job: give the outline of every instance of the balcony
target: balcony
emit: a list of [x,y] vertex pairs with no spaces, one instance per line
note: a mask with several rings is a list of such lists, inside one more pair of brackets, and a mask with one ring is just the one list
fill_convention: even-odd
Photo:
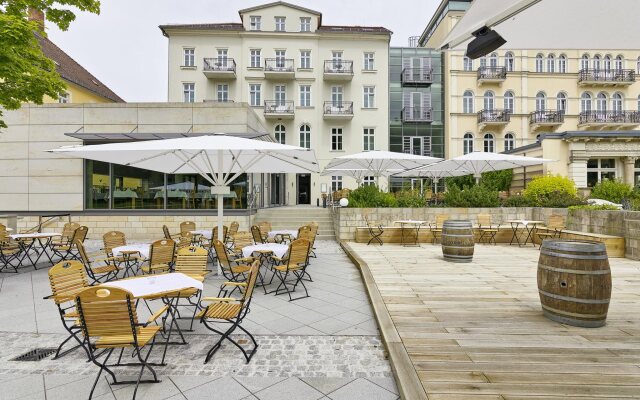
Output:
[[402,116],[402,121],[412,123],[431,122],[433,121],[432,108],[430,107],[404,107],[401,114]]
[[234,59],[230,58],[204,58],[203,69],[203,73],[207,78],[219,80],[232,80],[236,79],[236,64]]
[[610,130],[617,129],[628,129],[636,127],[640,124],[640,112],[636,111],[589,111],[580,113],[578,123],[578,128],[585,128],[606,129]]
[[323,111],[323,116],[325,120],[349,120],[353,118],[353,102],[336,102],[328,101],[324,102]]
[[558,126],[564,123],[564,112],[560,111],[552,110],[541,110],[530,113],[530,125],[533,130],[544,127],[553,128]]
[[404,68],[402,72],[401,79],[403,85],[413,85],[417,86],[426,85],[430,85],[433,81],[433,68]]
[[496,83],[501,84],[506,78],[507,72],[505,67],[480,67],[477,71],[477,81],[479,84],[488,83]]
[[477,121],[481,129],[488,126],[495,127],[501,127],[509,123],[510,119],[510,112],[507,110],[492,109],[490,110],[482,110],[477,113]]
[[265,64],[264,75],[266,79],[282,80],[286,79],[290,80],[295,78],[294,59],[274,58],[265,58]]
[[354,72],[353,71],[353,61],[347,60],[325,60],[323,74],[324,72],[324,80],[331,81],[348,81],[352,80]]
[[627,86],[633,84],[636,80],[636,74],[634,70],[630,69],[616,69],[612,70],[590,69],[580,69],[578,76],[578,84],[581,86]]
[[295,114],[294,111],[294,101],[265,100],[264,105],[264,115],[266,119],[276,119],[280,120],[289,119],[293,119]]

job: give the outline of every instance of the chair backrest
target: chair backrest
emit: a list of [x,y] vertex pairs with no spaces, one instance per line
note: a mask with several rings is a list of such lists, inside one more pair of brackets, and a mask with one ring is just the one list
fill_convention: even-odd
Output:
[[248,304],[251,300],[252,296],[257,280],[259,274],[260,262],[259,260],[255,260],[251,265],[251,270],[250,268],[249,274],[246,281],[247,285],[245,290],[243,294],[242,301],[243,306]]
[[[85,289],[78,294],[76,298],[76,305],[85,337],[125,336],[136,335],[138,331],[136,327],[138,320],[135,306],[132,303],[133,297],[131,293],[123,289],[104,286],[93,286]],[[123,342],[122,346],[127,346]]]
[[304,227],[299,228],[298,232],[297,239],[305,239],[309,241],[311,243],[313,238],[313,234],[311,229],[307,226],[302,226]]
[[[108,254],[112,254],[112,249],[117,247],[126,245],[126,238],[124,233],[119,231],[111,231],[103,234],[103,245],[104,249]],[[75,242],[75,237],[74,240]]]
[[68,240],[69,240],[73,237],[75,230],[79,228],[80,226],[81,225],[75,222],[68,222],[64,224],[62,234],[62,238]]
[[556,214],[552,214],[549,218],[547,226],[548,228],[559,229],[564,229],[565,227],[565,217],[561,215]]
[[317,234],[319,225],[318,224],[318,223],[314,221],[307,225],[311,228],[312,237],[311,240],[311,247],[313,248]]
[[303,225],[298,228],[298,239],[308,231],[309,234],[311,234],[311,227],[308,225]]
[[0,244],[2,244],[10,241],[10,238],[7,231],[6,232],[6,228],[4,225],[0,224]]
[[180,224],[180,231],[181,235],[183,235],[187,232],[190,232],[196,230],[196,226],[195,222],[189,221],[185,221],[181,223]]
[[226,246],[220,241],[214,238],[212,240],[212,244],[214,248],[216,254],[216,258],[217,258],[221,268],[230,269],[230,261],[228,255]]
[[204,276],[207,271],[208,254],[207,250],[201,247],[193,246],[189,246],[178,251],[174,269],[175,272],[179,272],[191,276]]
[[239,223],[236,221],[232,221],[234,222],[231,222],[228,232],[228,236],[230,237],[234,237],[234,236],[238,231],[239,227]]
[[58,304],[69,301],[73,301],[75,296],[80,290],[89,286],[87,274],[84,266],[82,262],[74,260],[59,262],[49,269],[48,273],[50,285],[54,301]]
[[269,221],[262,221],[255,224],[260,228],[260,231],[265,234],[273,230],[272,225]]
[[436,227],[442,227],[443,223],[450,218],[448,214],[439,214],[437,215],[436,216]]
[[255,244],[258,244],[263,243],[262,234],[261,228],[257,225],[253,225],[251,228],[251,233]]
[[189,231],[186,236],[180,236],[179,240],[176,245],[176,250],[179,251],[184,248],[189,247],[192,243],[192,239],[193,239],[192,235]]
[[162,228],[163,230],[164,238],[169,240],[172,239],[171,236],[170,232],[167,226],[165,225],[164,224]]
[[71,243],[73,243],[77,241],[84,242],[88,234],[88,227],[84,226],[81,226],[76,229],[75,230],[71,238]]
[[247,246],[252,245],[253,245],[253,241],[252,234],[248,232],[244,231],[245,232],[237,232],[234,237],[234,246],[236,249],[240,249]]
[[489,214],[478,214],[477,217],[477,222],[480,227],[487,227],[491,226],[492,222],[491,215]]
[[[212,239],[218,239],[218,228],[219,227],[215,226],[212,231]],[[223,241],[227,241],[226,240],[228,233],[228,227],[225,225],[223,225]]]
[[175,253],[176,242],[170,239],[164,239],[155,241],[151,244],[150,249],[149,265],[170,264],[174,261]]
[[80,256],[82,261],[87,268],[91,268],[91,261],[82,242],[76,239],[73,243],[76,247]]
[[301,239],[299,238],[293,241],[292,241],[289,247],[287,265],[290,267],[296,267],[303,266],[307,264],[310,250],[310,241],[306,239]]

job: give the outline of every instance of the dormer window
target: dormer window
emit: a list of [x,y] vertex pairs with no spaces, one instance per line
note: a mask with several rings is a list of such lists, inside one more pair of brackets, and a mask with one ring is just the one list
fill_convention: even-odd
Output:
[[301,17],[300,20],[300,31],[303,32],[310,32],[311,28],[311,18],[309,17]]
[[70,103],[70,96],[69,92],[65,92],[65,93],[59,95],[58,99],[58,103],[64,104],[69,103]]
[[260,31],[261,29],[261,17],[259,16],[250,16],[250,30],[255,31]]
[[284,32],[285,30],[285,22],[286,18],[284,17],[275,17],[275,30],[279,32]]

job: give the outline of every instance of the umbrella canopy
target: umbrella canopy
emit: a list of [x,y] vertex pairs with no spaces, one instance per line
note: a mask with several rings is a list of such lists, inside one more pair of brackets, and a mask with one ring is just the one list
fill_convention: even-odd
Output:
[[[354,178],[357,182],[359,186],[365,177],[370,176],[374,176],[370,170],[364,169],[352,169],[334,168],[330,169],[326,167],[320,175],[327,176],[346,176]],[[397,170],[386,170],[384,173],[389,174],[397,173],[403,171],[401,168]]]
[[368,171],[364,176],[374,176],[376,177],[385,176],[398,171],[419,167],[434,163],[441,160],[440,158],[410,154],[385,151],[367,151],[359,153],[337,157],[331,160],[325,169],[336,169],[343,170],[354,169]]
[[393,177],[406,178],[430,178],[435,184],[435,193],[437,193],[437,184],[442,178],[460,176],[473,174],[465,169],[457,168],[457,165],[453,164],[449,161],[443,161],[423,167],[422,167],[397,173],[392,175]]

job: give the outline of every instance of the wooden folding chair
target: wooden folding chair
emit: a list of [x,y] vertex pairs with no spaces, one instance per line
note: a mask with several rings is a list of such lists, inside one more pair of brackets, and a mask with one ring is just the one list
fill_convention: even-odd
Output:
[[242,282],[246,280],[245,274],[250,270],[250,264],[254,261],[254,257],[230,257],[229,250],[222,242],[217,239],[213,241],[213,245],[219,265],[223,275],[228,281],[237,282]]
[[490,243],[496,244],[495,238],[498,232],[499,232],[500,224],[495,224],[492,222],[492,218],[490,214],[477,214],[478,231],[480,235],[478,239],[478,243],[483,243],[483,239],[487,243],[492,244]]
[[12,268],[14,273],[18,273],[18,269],[21,260],[20,256],[23,254],[23,248],[18,243],[13,241],[8,235],[5,227],[2,224],[2,229],[0,229],[0,272],[5,272],[8,268]]
[[307,225],[311,228],[312,237],[310,241],[310,256],[316,258],[315,249],[315,241],[316,239],[319,226],[318,222],[313,221]]
[[171,234],[167,225],[164,225],[162,226],[164,238],[170,240],[176,239],[180,237],[180,234]]
[[[204,241],[200,240],[200,245],[208,250],[209,259],[212,263],[216,263],[216,254],[213,249],[212,244],[213,240],[218,240],[218,230],[217,226],[212,229],[211,239]],[[228,228],[226,225],[223,225],[223,242],[225,243],[227,242]]]
[[122,252],[117,256],[113,253],[113,249],[118,247],[127,245],[126,237],[124,233],[119,231],[109,231],[103,235],[103,249],[106,253],[106,257],[111,259],[119,266],[124,263],[125,269],[124,275],[126,276],[135,275],[134,267],[138,266],[141,260],[141,254],[137,251],[128,251]]
[[173,265],[175,258],[175,254],[176,242],[170,239],[161,239],[163,240],[158,240],[152,243],[150,247],[150,254],[146,264],[142,265],[141,269],[143,273],[150,274],[169,271]]
[[80,224],[73,222],[66,222],[63,227],[62,236],[56,240],[52,240],[51,245],[67,245],[71,244],[73,239],[73,235],[76,229],[80,227]]
[[266,242],[266,239],[264,239],[261,228],[257,225],[253,225],[250,229],[253,239],[255,244],[261,244]]
[[195,231],[196,230],[196,226],[195,222],[191,221],[185,221],[180,223],[180,235],[184,237],[186,233],[191,233],[191,231]]
[[558,214],[554,214],[549,217],[548,223],[546,225],[547,231],[541,231],[538,229],[536,229],[536,235],[539,237],[541,244],[544,239],[555,238],[561,238],[562,233],[565,229],[565,217]]
[[262,235],[262,241],[263,243],[268,241],[268,236],[269,232],[273,230],[272,225],[269,221],[261,221],[263,222],[258,222],[254,225],[257,225],[260,229],[260,231]]
[[59,256],[63,260],[71,259],[78,260],[80,259],[76,245],[77,241],[84,243],[88,233],[88,227],[84,226],[80,226],[74,230],[71,239],[68,243],[58,244],[53,244],[51,247],[55,255]]
[[364,218],[367,225],[369,233],[371,237],[367,244],[368,245],[370,245],[372,241],[378,242],[382,247],[383,243],[384,242],[380,238],[384,232],[382,225],[377,226],[379,227],[374,227],[371,223],[367,215],[366,217],[366,214]]
[[[223,288],[239,288],[242,296],[238,298],[228,297],[227,290],[223,291],[225,297],[206,297],[201,300],[209,304],[199,312],[197,316],[206,328],[220,335],[219,339],[208,351],[205,359],[205,363],[209,362],[213,356],[220,348],[224,339],[228,340],[235,346],[241,350],[248,364],[258,348],[258,344],[252,334],[241,326],[244,317],[249,313],[251,301],[259,273],[260,263],[256,259],[250,267],[246,282],[224,282]],[[243,331],[250,339],[253,345],[252,349],[246,349],[237,341],[231,338],[231,334],[238,328]],[[219,330],[217,325],[221,323],[228,323],[232,325],[225,331]]]
[[[117,279],[117,275],[120,269],[116,261],[113,257],[108,257],[93,259],[92,260],[81,241],[77,240],[75,244],[87,274],[92,280],[92,284],[102,283]],[[102,263],[102,265],[94,265],[97,263]]]
[[[274,274],[280,282],[277,288],[271,292],[277,295],[287,293],[289,297],[290,301],[298,300],[304,298],[309,297],[308,291],[303,281],[304,274],[308,264],[310,244],[309,240],[300,238],[295,240],[289,245],[289,249],[286,255],[281,259],[273,257],[275,264],[272,268],[274,270]],[[305,289],[305,295],[293,299],[291,295],[299,284]],[[288,278],[293,278],[291,282]]]
[[232,221],[230,225],[226,236],[225,244],[232,249],[234,241],[236,233],[238,233],[239,225],[240,224],[236,221]]
[[431,233],[433,238],[432,241],[433,244],[436,244],[442,233],[442,227],[444,222],[449,219],[449,215],[447,214],[440,214],[436,215],[436,220],[433,224],[429,223]]

